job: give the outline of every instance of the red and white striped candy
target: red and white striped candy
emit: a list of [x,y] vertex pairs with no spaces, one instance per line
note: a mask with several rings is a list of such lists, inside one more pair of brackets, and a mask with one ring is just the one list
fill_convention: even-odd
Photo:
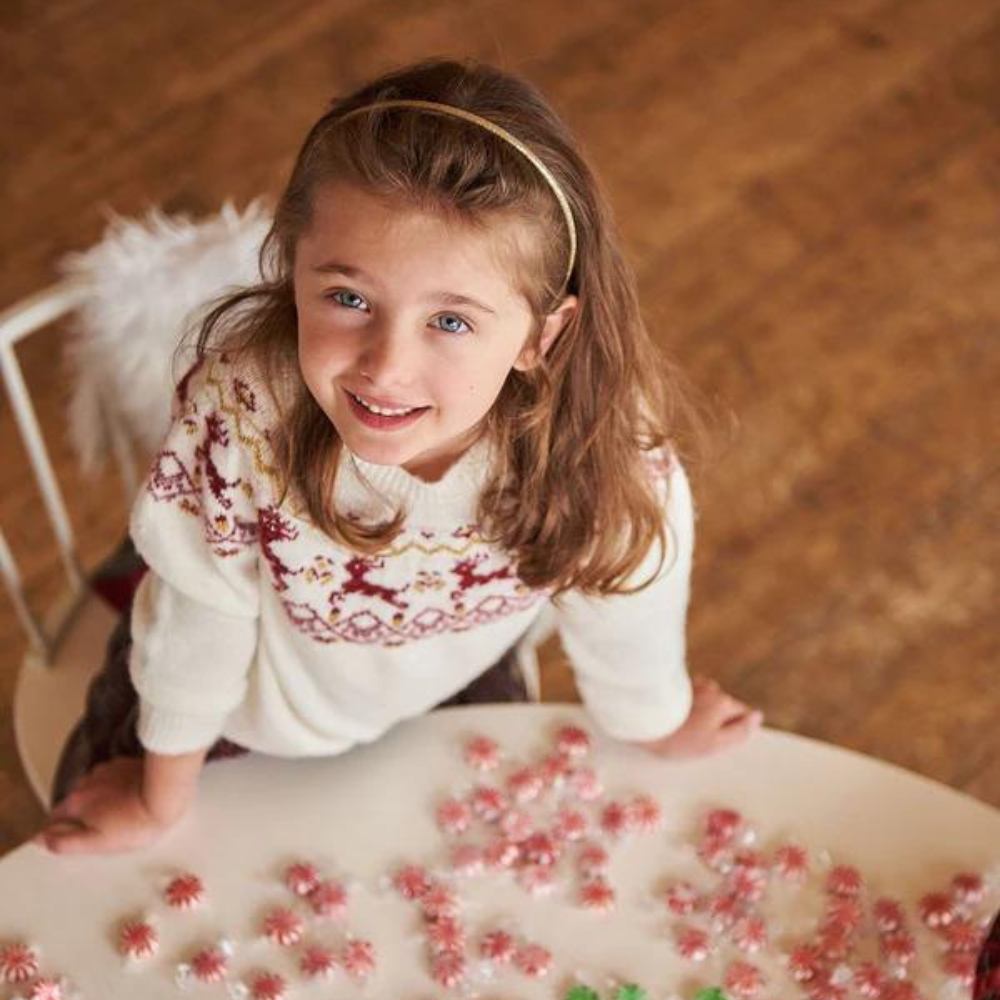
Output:
[[534,821],[530,815],[521,809],[511,808],[505,812],[500,821],[500,827],[506,837],[516,843],[520,843],[530,836],[534,830]]
[[341,955],[341,964],[348,974],[357,979],[364,979],[368,977],[375,971],[376,963],[376,955],[374,947],[369,941],[360,939],[349,939],[345,945]]
[[440,985],[446,988],[453,988],[460,985],[464,980],[466,975],[467,965],[464,954],[459,951],[442,951],[433,955],[431,959],[431,976]]
[[266,937],[275,943],[287,947],[297,944],[301,940],[303,933],[303,922],[300,916],[286,907],[276,907],[266,914],[263,923],[263,931]]
[[464,758],[467,764],[476,770],[483,772],[493,770],[498,766],[500,759],[500,747],[496,742],[486,736],[476,736],[465,745]]
[[464,876],[475,876],[481,874],[485,866],[485,862],[482,849],[472,844],[459,844],[451,851],[450,862],[451,868],[456,874]]
[[974,904],[983,900],[986,891],[985,883],[982,877],[973,873],[963,872],[954,876],[951,883],[952,894],[957,901],[964,904]]
[[39,955],[35,949],[23,943],[17,942],[5,945],[0,950],[0,980],[15,984],[26,982],[38,973],[39,967]]
[[827,890],[830,894],[841,897],[854,897],[860,894],[863,887],[863,880],[859,871],[851,865],[837,865],[832,868],[827,876],[826,885]]
[[584,801],[595,801],[604,794],[603,784],[594,770],[588,767],[578,767],[569,775],[569,785],[578,798]]
[[698,846],[697,853],[699,858],[705,866],[717,873],[727,873],[732,867],[731,840],[716,836],[708,836]]
[[299,968],[303,975],[310,979],[327,978],[335,972],[339,965],[336,955],[332,949],[321,945],[312,945],[305,949],[300,957]]
[[532,943],[524,943],[516,949],[513,960],[515,966],[523,975],[534,978],[541,978],[549,973],[552,963],[552,955],[550,951],[541,945]]
[[454,952],[460,952],[464,950],[466,943],[466,931],[454,917],[443,917],[439,919],[428,923],[426,927],[426,936],[433,952],[449,951]]
[[286,885],[290,891],[299,896],[308,896],[320,882],[320,874],[315,865],[307,862],[297,862],[288,866],[285,872],[284,879]]
[[228,971],[228,956],[220,948],[212,946],[202,949],[192,957],[189,964],[192,975],[201,982],[208,983],[220,982],[224,979]]
[[746,954],[752,954],[761,950],[768,943],[768,933],[766,921],[758,915],[749,915],[739,919],[733,927],[731,934],[732,939],[737,948]]
[[468,829],[472,820],[472,811],[469,805],[462,801],[454,798],[448,798],[438,805],[436,812],[436,821],[439,828],[444,832],[451,835],[459,835]]
[[190,909],[199,906],[204,900],[204,885],[200,877],[192,873],[184,873],[173,878],[169,883],[164,891],[164,898],[168,905],[177,909]]
[[794,947],[788,955],[787,963],[789,972],[793,979],[801,983],[812,983],[820,977],[824,970],[826,964],[822,955],[814,945],[807,944]]
[[944,929],[944,934],[949,950],[955,952],[971,952],[978,953],[983,943],[985,935],[982,929],[978,927],[971,921],[965,918],[956,918],[949,926]]
[[62,981],[49,977],[44,977],[36,980],[30,987],[27,1000],[67,1000]]
[[849,994],[847,987],[830,979],[818,979],[809,985],[809,1000],[848,1000]]
[[776,850],[774,860],[774,869],[782,878],[795,882],[803,880],[808,873],[809,867],[808,855],[805,849],[797,845],[787,843]]
[[700,893],[691,883],[684,881],[679,881],[670,884],[666,887],[663,894],[667,906],[673,914],[684,916],[690,914],[702,906],[702,898]]
[[579,840],[586,834],[588,827],[588,821],[584,814],[576,809],[560,808],[552,828],[553,834],[557,839],[570,842]]
[[529,863],[551,865],[558,860],[560,853],[558,842],[551,836],[542,832],[530,834],[520,845],[521,856]]
[[526,767],[521,768],[509,775],[506,781],[507,790],[516,802],[523,804],[531,802],[538,798],[544,787],[544,780],[535,768]]
[[504,814],[508,807],[506,798],[501,791],[491,786],[481,785],[473,789],[469,797],[469,804],[474,814],[483,821],[492,823],[498,821]]
[[661,806],[649,795],[640,795],[632,799],[628,804],[627,808],[629,816],[629,828],[640,832],[654,832],[663,827],[663,816]]
[[860,926],[864,918],[864,910],[860,903],[854,898],[833,898],[827,908],[825,918],[825,923],[835,925],[847,931],[854,931]]
[[976,956],[970,953],[950,952],[944,956],[942,966],[948,978],[965,988],[971,988],[974,984],[976,972]]
[[424,917],[429,920],[436,920],[446,917],[455,917],[459,910],[459,901],[454,891],[445,885],[434,884],[424,895],[420,901]]
[[556,745],[558,750],[570,757],[579,758],[586,756],[589,752],[591,747],[591,740],[589,734],[580,727],[569,725],[561,727],[556,736]]
[[864,962],[857,967],[853,974],[852,981],[854,988],[860,996],[866,1000],[876,1000],[881,996],[885,981],[885,975],[874,962]]
[[711,896],[707,901],[707,909],[713,928],[720,931],[732,928],[744,912],[744,904],[737,896],[724,891]]
[[252,1000],[284,1000],[287,995],[287,984],[283,977],[276,973],[270,972],[262,972],[253,976],[249,984],[249,992]]
[[727,991],[740,1000],[752,1000],[762,994],[764,987],[764,977],[760,970],[755,966],[747,962],[738,961],[731,964],[724,974],[724,984]]
[[675,931],[675,943],[678,954],[689,961],[701,963],[706,960],[710,953],[712,948],[710,936],[702,929],[682,926]]
[[498,837],[489,843],[483,850],[483,860],[486,867],[493,870],[510,868],[517,862],[520,856],[520,848],[516,842],[507,837]]
[[729,891],[736,897],[744,902],[755,902],[761,900],[765,894],[767,887],[767,877],[765,873],[752,867],[746,868],[736,868],[730,873],[728,881]]
[[140,919],[126,921],[122,926],[119,933],[118,948],[121,955],[127,959],[140,960],[155,955],[159,947],[159,936],[156,930],[148,921]]
[[616,906],[616,894],[611,885],[603,879],[597,878],[583,882],[579,890],[579,900],[582,907],[597,912],[610,912]]
[[720,808],[709,811],[704,822],[704,829],[707,839],[717,839],[728,842],[732,841],[743,824],[743,818],[739,812],[726,808]]
[[955,918],[954,904],[949,896],[941,893],[930,893],[923,896],[919,902],[919,911],[922,922],[931,929],[940,929],[948,926]]
[[573,770],[573,766],[570,757],[564,753],[556,752],[543,758],[537,767],[537,771],[543,783],[546,788],[555,789],[562,787]]
[[307,899],[314,913],[318,916],[332,918],[343,916],[347,910],[348,894],[345,886],[337,880],[330,879],[321,881],[309,892]]
[[527,864],[518,869],[517,875],[518,883],[534,896],[543,896],[552,892],[555,886],[555,871],[553,866],[538,864]]
[[879,898],[873,903],[872,910],[873,916],[877,929],[882,933],[887,933],[899,930],[904,927],[906,920],[905,912],[901,904],[895,900],[887,898]]
[[629,812],[625,805],[619,802],[609,802],[602,811],[600,818],[600,825],[603,831],[613,837],[622,837],[631,830]]
[[406,900],[419,900],[431,887],[432,881],[426,870],[422,866],[414,865],[407,865],[397,870],[393,877],[393,886]]
[[590,877],[595,876],[607,871],[610,866],[610,855],[604,847],[597,843],[589,842],[581,845],[577,858],[577,869],[585,876]]
[[922,1000],[923,996],[915,985],[910,980],[888,979],[884,985],[880,1000]]
[[512,935],[502,930],[493,930],[485,935],[480,944],[480,954],[485,958],[499,964],[509,964],[513,959],[516,948],[516,942]]
[[895,931],[888,934],[883,935],[880,942],[880,949],[883,956],[887,961],[897,966],[906,966],[912,961],[916,953],[916,946],[913,936],[905,931]]

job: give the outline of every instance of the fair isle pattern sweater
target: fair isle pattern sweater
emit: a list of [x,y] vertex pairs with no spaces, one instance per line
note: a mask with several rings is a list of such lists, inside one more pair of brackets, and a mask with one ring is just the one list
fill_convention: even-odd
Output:
[[[485,540],[476,523],[478,497],[489,467],[489,444],[480,441],[434,483],[422,482],[401,468],[373,465],[344,451],[334,496],[339,509],[366,521],[383,519],[401,507],[408,513],[402,534],[376,557],[345,549],[315,527],[290,498],[281,499],[268,442],[274,404],[253,369],[222,356],[197,366],[178,387],[173,422],[133,511],[130,533],[150,569],[135,598],[130,671],[140,697],[139,736],[146,749],[169,754],[201,749],[221,736],[255,750],[282,756],[329,755],[375,739],[397,722],[424,712],[460,689],[502,657],[546,610],[558,630],[589,712],[611,736],[649,740],[675,730],[689,713],[691,694],[685,666],[685,625],[693,541],[693,511],[687,480],[678,462],[663,462],[654,472],[661,489],[671,549],[655,582],[636,594],[598,598],[570,592],[551,602],[549,593],[525,586],[510,555]],[[660,553],[653,551],[634,578],[646,580]]]

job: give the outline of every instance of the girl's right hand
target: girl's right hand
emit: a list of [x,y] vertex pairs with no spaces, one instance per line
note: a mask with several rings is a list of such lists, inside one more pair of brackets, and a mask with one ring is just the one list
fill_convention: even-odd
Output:
[[164,834],[183,813],[170,817],[155,816],[143,798],[144,760],[121,757],[104,763],[82,778],[70,794],[52,810],[47,826],[34,838],[34,842],[57,854],[84,853],[108,853],[136,850],[152,843]]

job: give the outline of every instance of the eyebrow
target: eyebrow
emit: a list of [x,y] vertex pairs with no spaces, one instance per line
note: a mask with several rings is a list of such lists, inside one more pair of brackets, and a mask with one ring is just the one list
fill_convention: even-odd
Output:
[[[496,311],[475,298],[457,293],[444,291],[429,293],[428,299],[450,305],[463,306],[469,306],[496,316]],[[336,273],[351,278],[374,282],[370,275],[361,269],[351,265],[332,261],[312,266],[313,271],[322,274],[329,274]]]

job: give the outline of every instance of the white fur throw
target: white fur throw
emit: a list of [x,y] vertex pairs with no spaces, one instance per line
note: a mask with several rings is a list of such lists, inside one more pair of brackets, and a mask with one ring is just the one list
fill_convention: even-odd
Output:
[[73,380],[68,414],[71,438],[85,472],[99,471],[110,449],[108,423],[117,421],[142,450],[151,451],[159,444],[169,425],[170,403],[176,380],[193,360],[193,337],[186,338],[183,352],[177,353],[178,344],[204,311],[205,305],[228,289],[258,281],[257,253],[270,224],[270,214],[258,199],[241,213],[229,202],[215,215],[197,222],[153,210],[140,220],[112,216],[100,243],[86,251],[66,256],[59,269],[84,281],[89,296],[79,310],[66,354]]

